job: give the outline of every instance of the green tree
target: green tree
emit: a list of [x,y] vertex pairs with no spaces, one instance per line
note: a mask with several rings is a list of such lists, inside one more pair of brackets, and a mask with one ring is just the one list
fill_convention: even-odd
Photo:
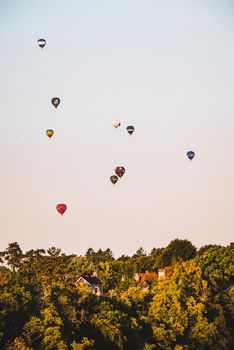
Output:
[[3,348],[3,344],[11,341],[18,336],[31,311],[32,306],[31,299],[32,301],[31,292],[27,291],[25,287],[18,284],[15,280],[10,277],[8,281],[6,279],[0,287],[0,332],[1,338],[0,345],[0,349]]
[[30,320],[27,322],[25,324],[23,328],[23,336],[24,338],[27,342],[33,349],[37,349],[40,348],[40,345],[44,335],[44,327],[41,318],[35,316],[31,316]]
[[135,268],[135,272],[143,272],[152,270],[152,266],[153,266],[151,257],[146,255],[148,254],[146,252],[141,246],[132,257],[131,262]]
[[33,349],[27,346],[26,345],[23,339],[19,337],[15,338],[13,342],[11,344],[7,345],[6,350],[33,350]]
[[62,332],[63,328],[63,324],[62,320],[59,316],[54,307],[50,307],[43,310],[41,312],[40,318],[34,317],[25,325],[24,330],[25,337],[30,345],[35,347],[40,346],[38,347],[44,350],[65,350],[68,348],[66,344],[63,339],[63,335]]
[[85,256],[87,258],[95,265],[97,265],[99,262],[112,261],[114,260],[113,252],[108,248],[105,250],[100,249],[96,252],[91,248],[89,248],[86,253]]
[[147,256],[147,254],[145,250],[144,251],[143,247],[140,247],[132,257],[134,258],[136,257],[139,258],[137,257]]
[[219,291],[219,292],[228,288],[233,284],[234,280],[234,262],[233,258],[234,254],[234,247],[231,243],[230,245],[226,247],[216,246],[212,246],[206,250],[205,250],[203,254],[199,254],[196,259],[203,272],[203,275],[213,289],[215,294]]
[[160,259],[160,258],[164,249],[165,248],[153,248],[150,253],[149,257],[151,262],[151,266],[152,266],[151,270],[156,271],[160,266],[159,267]]
[[1,258],[4,258],[8,265],[12,270],[14,272],[18,269],[20,268],[23,257],[23,254],[21,249],[18,243],[16,242],[9,244],[7,249],[3,252],[0,253]]
[[131,285],[135,285],[136,283],[135,279],[134,278],[134,273],[137,272],[137,266],[135,262],[131,258],[127,258],[129,259],[119,260],[115,262],[115,268],[116,266],[119,272],[118,275],[118,283],[116,283],[116,288],[117,286],[118,290],[128,289]]
[[146,316],[146,313],[148,309],[148,305],[151,297],[151,295],[147,293],[138,285],[139,286],[132,286],[127,289],[120,294],[120,300],[129,307],[130,310],[134,310],[134,315],[139,315],[139,317]]
[[48,249],[47,252],[49,256],[54,257],[58,257],[60,255],[61,251],[61,249],[54,247],[52,247]]
[[[214,245],[203,247],[193,259],[195,248],[183,240],[174,240],[165,248],[154,248],[148,256],[141,248],[132,258],[124,256],[115,260],[110,249],[94,251],[89,250],[88,257],[61,254],[60,250],[53,247],[45,253],[43,249],[31,250],[23,254],[18,244],[11,244],[6,251],[1,253],[2,266],[0,266],[0,349],[7,350],[17,349],[24,350],[86,350],[90,349],[115,350],[229,350],[234,348],[233,336],[234,330],[233,244],[223,247]],[[148,292],[144,292],[134,279],[135,272],[158,267],[161,258],[173,262],[168,278],[157,280]],[[90,274],[96,270],[108,289],[103,296],[97,297],[75,283],[80,274]]]
[[156,349],[156,345],[147,343],[145,343],[143,350],[152,350]]
[[78,257],[73,257],[70,262],[68,266],[68,271],[76,278],[80,277],[82,275],[92,275],[92,274],[95,270],[95,265],[86,257],[80,256]]
[[123,350],[125,340],[122,333],[121,325],[123,321],[122,318],[126,315],[124,315],[119,311],[114,309],[114,308],[109,302],[103,301],[99,306],[98,312],[94,314],[91,318],[91,322],[94,327],[101,333],[106,343],[110,343],[112,347],[118,349]]
[[158,263],[159,267],[163,267],[172,265],[173,261],[177,261],[181,259],[185,261],[194,258],[196,254],[196,250],[195,246],[193,246],[191,242],[187,240],[176,239],[172,241],[171,241],[169,245],[163,250]]
[[174,270],[170,278],[160,280],[153,290],[155,294],[149,310],[149,320],[152,326],[155,338],[160,349],[168,350],[179,346],[193,350],[217,349],[229,349],[231,342],[231,338],[230,331],[225,320],[224,313],[222,306],[209,300],[209,294],[207,290],[207,282],[202,279],[202,271],[193,260],[174,265]]
[[82,341],[80,342],[82,343],[78,343],[74,341],[71,345],[72,350],[93,350],[95,349],[94,344],[94,340],[91,340],[86,337],[83,337]]

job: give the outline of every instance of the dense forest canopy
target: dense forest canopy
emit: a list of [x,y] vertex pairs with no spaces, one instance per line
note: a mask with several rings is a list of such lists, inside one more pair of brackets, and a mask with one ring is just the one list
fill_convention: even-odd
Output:
[[[225,247],[218,245],[207,245],[197,250],[189,240],[174,239],[166,248],[153,248],[148,255],[141,246],[132,257],[123,255],[116,260],[110,249],[96,251],[89,248],[84,256],[68,255],[62,253],[60,249],[52,247],[46,251],[42,249],[31,250],[23,253],[18,243],[10,243],[6,250],[0,253],[0,349],[11,350],[56,350],[90,350],[94,349],[107,350],[155,350],[159,349],[166,350],[229,350],[234,348],[234,288],[233,284],[234,268],[234,243]],[[89,289],[76,282],[80,276],[90,276],[95,272],[103,283],[104,291],[103,295],[97,296],[91,293]],[[164,267],[170,267],[169,273],[163,278],[155,278],[147,290],[134,278],[135,274],[147,271],[156,273]]]

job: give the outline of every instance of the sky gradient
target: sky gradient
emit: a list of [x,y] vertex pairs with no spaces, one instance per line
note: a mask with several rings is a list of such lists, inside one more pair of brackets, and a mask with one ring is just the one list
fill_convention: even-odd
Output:
[[[1,237],[0,250],[4,250],[10,242],[17,241],[23,249],[58,247],[67,253],[83,254],[89,247],[106,249],[111,248],[116,257],[122,254],[132,254],[142,245],[148,253],[153,247],[163,247],[176,237],[189,239],[198,247],[211,243],[227,245],[233,240],[234,224],[234,161],[233,157],[234,141],[234,6],[233,1],[222,0],[117,0],[70,0],[32,1],[0,0],[0,24],[1,38],[0,53],[1,99],[0,122],[0,170],[0,227]],[[114,188],[109,179],[117,165],[125,166],[126,172]],[[61,217],[54,209],[59,201],[68,204],[67,212]],[[57,110],[50,103],[51,97],[60,97],[61,103]],[[41,37],[48,41],[43,51],[36,44]],[[111,123],[114,118],[121,119],[121,127],[115,130]],[[125,130],[128,125],[135,125],[135,133],[130,137]],[[185,155],[190,149],[197,154],[191,163]],[[51,128],[55,132],[51,141],[44,132]]]

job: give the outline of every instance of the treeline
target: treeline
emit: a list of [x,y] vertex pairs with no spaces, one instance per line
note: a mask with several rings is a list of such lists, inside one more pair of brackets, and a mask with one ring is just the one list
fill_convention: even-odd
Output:
[[[111,249],[94,251],[91,247],[84,256],[68,255],[63,254],[60,249],[53,247],[46,251],[42,249],[33,250],[23,253],[18,243],[11,243],[0,255],[0,349],[7,350],[140,350],[234,350],[234,288],[233,284],[234,268],[234,244],[225,247],[217,245],[205,246],[197,250],[190,241],[176,239],[164,248],[155,248],[148,254],[141,248],[132,256],[122,256],[115,260]],[[135,272],[155,271],[166,266],[171,266],[169,277],[155,280],[148,292],[144,291],[134,278]],[[98,297],[88,292],[86,288],[76,283],[79,276],[90,275],[96,271],[104,284],[104,295]]]

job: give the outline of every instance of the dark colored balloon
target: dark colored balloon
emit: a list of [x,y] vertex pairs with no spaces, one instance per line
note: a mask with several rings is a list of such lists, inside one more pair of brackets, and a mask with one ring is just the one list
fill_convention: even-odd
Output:
[[43,49],[46,44],[46,40],[44,39],[38,39],[37,42],[40,48]]
[[51,99],[51,103],[53,104],[56,109],[60,103],[60,99],[57,97],[55,97]]
[[66,204],[57,204],[56,208],[58,212],[62,215],[63,215],[67,208]]
[[132,135],[133,131],[134,133],[135,128],[132,126],[128,126],[126,129],[129,134]]
[[125,172],[125,168],[121,166],[117,166],[119,167],[116,167],[115,172],[118,176],[118,177],[122,177],[123,176]]
[[110,177],[110,181],[115,185],[117,183],[118,179],[119,178],[115,175],[113,175]]
[[193,151],[189,151],[188,153],[187,151],[187,157],[191,160],[194,158],[195,154]]

